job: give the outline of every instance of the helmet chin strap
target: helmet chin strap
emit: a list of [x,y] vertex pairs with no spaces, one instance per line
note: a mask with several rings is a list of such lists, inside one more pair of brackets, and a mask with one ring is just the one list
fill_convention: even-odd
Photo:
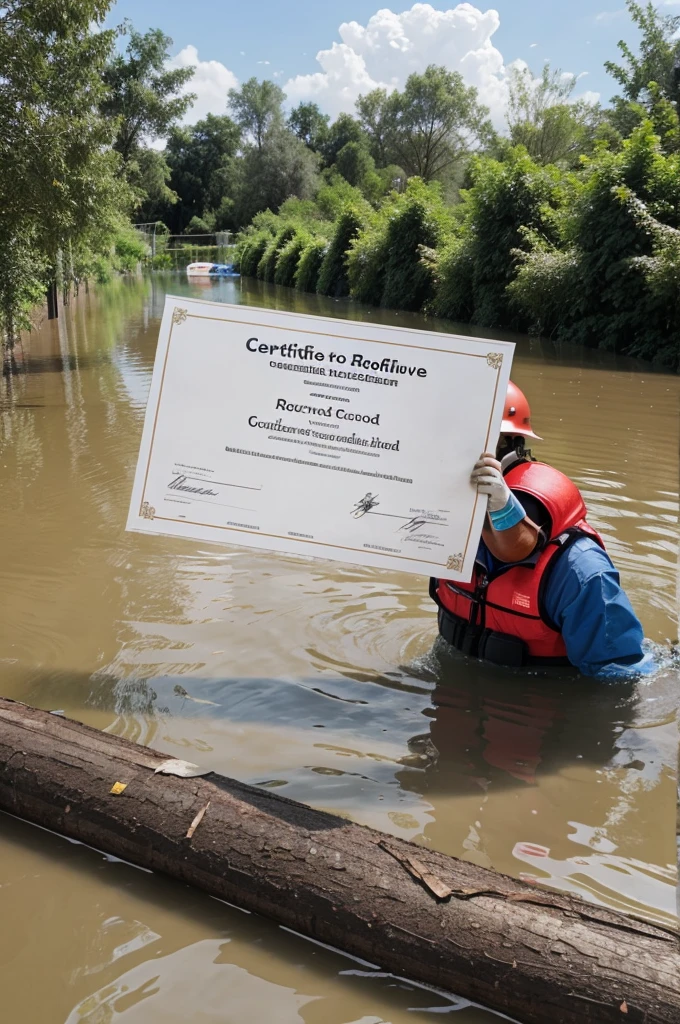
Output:
[[525,448],[525,438],[520,435],[501,434],[499,440],[496,453],[498,459],[502,464],[504,469],[509,465],[515,461],[521,460],[534,461],[530,449]]

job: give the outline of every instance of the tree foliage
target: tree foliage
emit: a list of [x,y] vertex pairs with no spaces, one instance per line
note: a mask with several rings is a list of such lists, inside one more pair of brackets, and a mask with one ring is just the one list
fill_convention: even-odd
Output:
[[583,101],[570,101],[578,79],[572,75],[565,75],[559,70],[551,71],[549,64],[544,64],[540,78],[535,79],[528,67],[515,65],[509,69],[509,92],[508,123],[511,142],[515,145],[523,145],[534,160],[543,164],[557,164],[569,167],[577,166],[581,155],[592,152],[602,118],[599,106]]
[[368,150],[362,143],[348,141],[338,153],[335,164],[337,171],[351,185],[361,189],[375,172],[375,163]]
[[356,106],[359,122],[368,141],[371,153],[379,167],[384,167],[389,163],[392,154],[391,145],[391,135],[393,126],[391,108],[388,102],[388,92],[383,88],[378,88],[363,96],[359,97]]
[[[627,0],[641,39],[637,48],[621,42],[621,63],[607,65],[622,90],[607,110],[574,98],[575,79],[545,67],[537,80],[524,65],[511,69],[507,135],[496,135],[476,91],[457,72],[434,66],[410,75],[402,89],[377,88],[357,100],[355,117],[343,112],[332,122],[316,103],[302,102],[283,118],[284,92],[273,82],[252,78],[225,96],[225,111],[184,127],[191,71],[168,64],[170,40],[159,28],[140,33],[124,24],[124,50],[114,54],[115,31],[101,30],[110,0],[8,0],[0,9],[0,313],[2,331],[11,339],[50,280],[104,279],[150,258],[145,241],[129,219],[162,220],[171,232],[198,234],[233,228],[240,230],[234,259],[243,274],[296,288],[401,309],[422,310],[492,328],[534,328],[565,339],[680,365],[680,14]],[[211,258],[215,249],[194,245],[192,258]]]
[[259,152],[263,149],[265,138],[275,129],[281,126],[283,120],[282,107],[285,95],[278,85],[268,80],[259,81],[253,76],[238,89],[232,88],[228,94],[229,107],[233,114],[234,119],[244,133],[254,144]]
[[104,97],[103,73],[114,43],[113,31],[92,32],[91,23],[102,23],[109,7],[107,0],[8,0],[0,12],[0,250],[2,255],[2,325],[6,339],[12,339],[28,301],[44,287],[45,277],[62,267],[66,282],[72,277],[78,250],[97,235],[97,245],[105,250],[114,238],[121,211],[125,211],[133,196],[116,174],[121,157],[111,149],[116,126],[99,111]]
[[202,217],[206,211],[214,212],[218,210],[224,196],[234,192],[238,174],[238,167],[235,159],[240,140],[240,129],[228,115],[208,115],[189,128],[173,128],[170,133],[166,149],[166,159],[170,169],[170,187],[180,197],[175,209],[168,210],[165,219],[173,231],[180,231],[193,217]]
[[256,276],[259,263],[267,246],[271,240],[271,233],[265,230],[260,230],[241,239],[236,251],[234,259],[234,266],[243,276]]
[[234,219],[237,224],[248,223],[256,213],[266,209],[277,210],[290,196],[305,200],[313,197],[317,187],[318,157],[282,126],[275,125],[263,138],[260,146],[246,149],[241,162],[239,182],[234,194]]
[[428,182],[450,175],[464,154],[490,142],[494,134],[488,115],[488,109],[479,103],[476,89],[465,85],[460,73],[430,65],[423,74],[410,74],[402,93],[396,90],[389,95],[380,89],[358,100],[358,110],[376,151],[403,168],[408,176],[417,176]]
[[335,164],[339,153],[348,143],[362,143],[364,138],[361,125],[347,113],[341,113],[335,121],[329,128],[320,147],[320,151],[327,167]]
[[291,238],[280,247],[277,258],[274,279],[275,283],[284,286],[292,287],[295,283],[295,277],[303,251],[311,241],[313,236],[307,231],[303,229],[295,228]]
[[330,119],[329,115],[322,113],[318,105],[312,102],[302,102],[292,110],[288,118],[287,125],[294,135],[303,142],[311,149],[316,152],[320,151],[327,138]]
[[105,118],[117,121],[118,125],[114,147],[121,155],[124,165],[129,162],[143,144],[166,136],[172,126],[182,118],[195,98],[195,94],[181,92],[194,74],[194,68],[167,69],[172,40],[159,29],[150,30],[144,34],[138,32],[126,21],[123,30],[127,33],[129,40],[125,53],[112,56],[104,70],[103,77],[106,93],[101,104],[101,111]]
[[[679,361],[677,306],[668,285],[676,268],[680,222],[680,161],[677,155],[664,156],[650,121],[641,124],[617,154],[603,152],[589,164],[560,227],[559,236],[551,247],[536,241],[528,252],[520,256],[521,269],[508,291],[516,303],[531,315],[536,326],[569,341],[663,361],[677,367]],[[667,306],[661,299],[664,295],[671,299]]]
[[294,225],[290,224],[285,226],[267,243],[257,267],[257,276],[261,279],[268,282],[273,282],[278,258],[281,251],[286,245],[296,234],[296,229]]
[[431,271],[422,261],[422,248],[432,249],[442,242],[450,225],[450,216],[445,209],[439,187],[413,178],[402,195],[393,192],[380,210],[350,244],[347,263],[351,294],[360,301],[397,309],[417,310],[427,304],[432,294],[433,279]]
[[351,242],[359,233],[365,223],[365,210],[363,213],[353,206],[349,206],[340,215],[337,221],[332,239],[320,267],[316,290],[322,294],[336,297],[342,297],[349,294],[349,282],[347,272],[347,253]]
[[633,0],[625,0],[628,12],[641,34],[639,53],[635,53],[630,45],[623,39],[618,44],[622,59],[621,65],[609,60],[604,66],[622,88],[625,99],[634,102],[648,98],[650,82],[656,83],[665,98],[676,104],[680,101],[680,69],[677,62],[680,52],[680,14],[665,14],[650,1],[644,5]]
[[328,241],[321,237],[315,237],[310,240],[302,250],[295,276],[295,287],[299,290],[307,292],[316,292],[319,273],[321,265],[328,247]]
[[528,248],[528,231],[550,240],[557,237],[556,214],[564,195],[562,178],[557,168],[536,165],[521,146],[510,151],[503,162],[487,159],[476,159],[472,169],[472,186],[464,195],[463,219],[459,233],[443,250],[437,269],[438,284],[433,307],[437,314],[457,320],[468,320],[486,327],[525,326],[510,305],[506,289],[516,275],[518,251]]

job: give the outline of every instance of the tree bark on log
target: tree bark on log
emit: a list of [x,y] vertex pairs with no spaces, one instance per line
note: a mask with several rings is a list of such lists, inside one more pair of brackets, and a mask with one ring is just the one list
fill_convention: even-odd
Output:
[[155,772],[169,756],[17,702],[0,699],[0,809],[143,867],[159,871],[402,976],[458,994],[529,1024],[677,1024],[680,1019],[680,955],[676,933],[567,896],[537,889],[513,879],[290,801],[273,793],[213,774],[188,779]]

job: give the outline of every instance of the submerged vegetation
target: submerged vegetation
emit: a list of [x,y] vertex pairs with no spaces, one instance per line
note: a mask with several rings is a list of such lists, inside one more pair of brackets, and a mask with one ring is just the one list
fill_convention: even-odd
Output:
[[641,39],[637,48],[621,41],[621,62],[606,65],[620,91],[606,107],[573,98],[576,79],[546,66],[537,78],[523,65],[509,69],[507,123],[499,133],[474,90],[457,73],[435,65],[409,77],[402,90],[377,89],[359,98],[354,114],[342,113],[333,122],[313,103],[302,103],[284,115],[284,94],[274,82],[251,79],[224,96],[224,114],[210,114],[189,127],[181,123],[191,105],[191,68],[171,69],[170,39],[157,29],[140,35],[127,22],[118,31],[100,30],[111,0],[9,0],[0,13],[0,288],[0,329],[9,345],[49,286],[58,284],[65,298],[85,278],[101,280],[144,263],[158,268],[172,263],[162,243],[152,252],[134,223],[158,224],[157,239],[179,234],[196,235],[195,258],[211,258],[201,236],[227,231],[237,234],[235,259],[242,274],[298,289],[477,324],[482,327],[538,331],[558,339],[618,351],[680,369],[680,15],[626,0]]

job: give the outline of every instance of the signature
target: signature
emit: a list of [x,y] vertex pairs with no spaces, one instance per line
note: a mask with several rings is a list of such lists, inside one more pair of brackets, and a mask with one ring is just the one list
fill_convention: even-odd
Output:
[[368,513],[376,506],[379,504],[377,495],[372,495],[369,491],[365,496],[356,503],[351,513],[354,518],[359,518]]
[[169,489],[201,495],[210,496],[219,496],[219,492],[215,492],[213,489],[193,486],[186,484],[187,477],[183,475],[177,475],[168,485]]
[[428,523],[428,520],[418,517],[413,517],[399,528],[399,530],[403,530],[410,533],[414,533]]

